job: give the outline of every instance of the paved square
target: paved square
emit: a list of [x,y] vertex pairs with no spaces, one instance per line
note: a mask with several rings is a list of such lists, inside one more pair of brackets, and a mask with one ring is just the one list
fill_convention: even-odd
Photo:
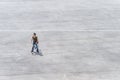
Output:
[[[0,40],[0,80],[119,80],[120,78],[120,26],[120,0],[99,0],[101,1],[93,0],[33,0],[0,0]],[[36,32],[39,38],[40,44],[39,42],[39,47],[42,51],[44,56],[35,55],[31,55],[30,51],[32,46],[31,41],[32,32]]]

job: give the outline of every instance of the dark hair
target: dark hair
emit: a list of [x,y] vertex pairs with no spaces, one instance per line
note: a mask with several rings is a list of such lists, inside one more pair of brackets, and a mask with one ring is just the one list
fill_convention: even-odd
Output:
[[35,35],[36,35],[36,33],[32,33]]

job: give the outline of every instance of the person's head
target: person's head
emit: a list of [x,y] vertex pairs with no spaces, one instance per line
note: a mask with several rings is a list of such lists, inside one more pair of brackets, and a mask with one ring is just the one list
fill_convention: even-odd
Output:
[[34,36],[36,36],[36,33],[33,33]]

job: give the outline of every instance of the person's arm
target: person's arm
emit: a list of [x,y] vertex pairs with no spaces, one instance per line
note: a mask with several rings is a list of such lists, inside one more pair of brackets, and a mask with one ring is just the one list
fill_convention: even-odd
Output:
[[39,43],[38,36],[37,38],[37,43]]

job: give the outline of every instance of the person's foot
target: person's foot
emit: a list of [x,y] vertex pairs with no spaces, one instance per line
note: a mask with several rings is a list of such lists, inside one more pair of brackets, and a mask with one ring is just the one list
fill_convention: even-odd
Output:
[[33,54],[33,51],[30,52]]

